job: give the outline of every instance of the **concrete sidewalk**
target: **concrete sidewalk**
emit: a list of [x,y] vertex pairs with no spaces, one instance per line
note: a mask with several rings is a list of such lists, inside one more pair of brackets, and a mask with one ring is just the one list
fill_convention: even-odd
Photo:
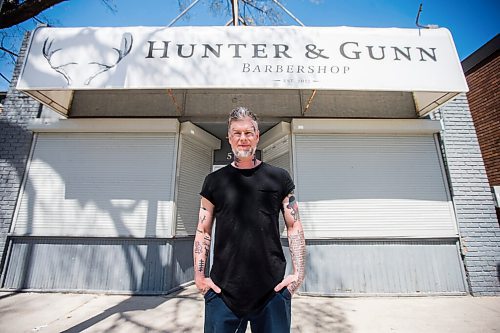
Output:
[[[121,332],[203,332],[203,300],[194,287],[190,286],[185,290],[165,296],[140,296],[46,293],[0,293],[0,332]],[[293,296],[292,332],[427,332],[500,332],[500,297],[445,296],[441,297],[370,297],[342,298]]]

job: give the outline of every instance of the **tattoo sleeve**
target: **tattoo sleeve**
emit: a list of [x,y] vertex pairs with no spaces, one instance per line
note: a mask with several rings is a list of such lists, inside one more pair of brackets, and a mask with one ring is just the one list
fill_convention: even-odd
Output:
[[205,277],[205,272],[208,259],[210,252],[211,241],[211,237],[210,233],[211,227],[209,229],[206,225],[208,221],[211,221],[211,215],[209,211],[205,208],[201,206],[199,215],[198,226],[196,230],[194,243],[193,247],[194,269],[195,277]]
[[293,192],[288,195],[288,201],[284,201],[285,207],[284,217],[287,227],[289,246],[293,268],[294,268],[294,274],[298,278],[287,286],[293,293],[300,287],[305,277],[305,238],[299,214],[298,203]]
[[293,293],[299,288],[305,277],[305,239],[303,231],[301,225],[299,227],[288,235],[289,246],[291,258],[295,273],[298,275],[298,280],[291,283],[289,287]]
[[299,213],[297,200],[293,194],[289,196],[289,201],[286,208],[290,210],[290,214],[291,214],[294,220],[294,221],[298,221],[300,218]]
[[205,269],[205,261],[203,259],[199,259],[198,263],[198,267],[197,268],[198,272],[203,273],[204,273]]

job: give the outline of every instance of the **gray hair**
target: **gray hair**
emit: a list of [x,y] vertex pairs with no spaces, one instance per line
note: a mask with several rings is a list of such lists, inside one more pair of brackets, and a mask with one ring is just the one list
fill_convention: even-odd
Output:
[[250,118],[254,127],[255,131],[258,131],[258,120],[257,115],[252,112],[248,108],[239,106],[233,109],[229,115],[228,122],[228,130],[229,132],[232,121],[237,120],[241,120],[245,118]]

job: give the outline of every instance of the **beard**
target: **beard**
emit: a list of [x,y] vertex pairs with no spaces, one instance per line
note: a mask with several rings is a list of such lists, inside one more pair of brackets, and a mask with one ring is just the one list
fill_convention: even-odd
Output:
[[236,159],[237,158],[247,158],[253,156],[255,153],[256,149],[257,148],[253,147],[248,150],[243,150],[233,149],[233,153]]

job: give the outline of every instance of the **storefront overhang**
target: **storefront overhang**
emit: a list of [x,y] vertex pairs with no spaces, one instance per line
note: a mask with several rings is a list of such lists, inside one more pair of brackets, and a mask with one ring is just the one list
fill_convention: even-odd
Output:
[[[163,91],[179,110],[185,108],[186,95],[193,91],[236,91],[242,96],[247,91],[273,91],[287,93],[295,90],[299,95],[306,91],[314,92],[343,91],[364,93],[385,92],[399,92],[412,94],[417,115],[422,117],[460,93],[468,91],[467,86],[450,32],[446,29],[355,28],[349,27],[178,27],[58,28],[40,27],[33,32],[17,87],[65,116],[69,116],[76,91]],[[304,109],[309,105],[305,99],[300,107]],[[139,109],[136,116],[141,116]]]

